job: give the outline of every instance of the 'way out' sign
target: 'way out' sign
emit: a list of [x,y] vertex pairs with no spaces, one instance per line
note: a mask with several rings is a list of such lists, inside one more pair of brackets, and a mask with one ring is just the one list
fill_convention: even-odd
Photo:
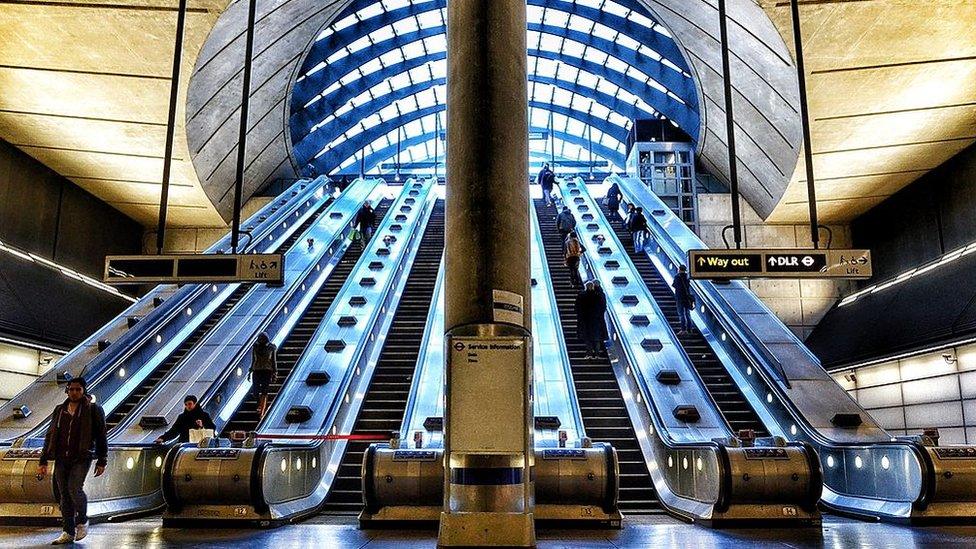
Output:
[[871,254],[869,250],[843,249],[811,250],[803,249],[733,249],[728,250],[689,250],[690,277],[699,279],[772,278],[832,278],[863,279],[870,278],[872,274]]

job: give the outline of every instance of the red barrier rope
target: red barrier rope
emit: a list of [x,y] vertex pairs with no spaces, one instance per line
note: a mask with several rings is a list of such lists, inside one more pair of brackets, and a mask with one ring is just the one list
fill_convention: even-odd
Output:
[[392,435],[386,434],[340,434],[318,435],[282,434],[266,434],[256,433],[253,438],[261,439],[298,440],[352,440],[375,441],[389,441]]

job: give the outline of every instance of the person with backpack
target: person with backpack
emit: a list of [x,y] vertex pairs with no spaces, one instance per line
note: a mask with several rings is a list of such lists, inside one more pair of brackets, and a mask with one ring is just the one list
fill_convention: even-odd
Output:
[[585,250],[579,241],[575,232],[570,232],[568,235],[564,245],[564,261],[570,272],[570,283],[575,288],[579,288],[582,284],[582,280],[579,271],[581,258]]
[[48,461],[54,460],[54,483],[55,498],[59,501],[62,518],[62,533],[52,544],[70,544],[85,538],[88,532],[87,497],[83,485],[95,459],[94,477],[99,477],[104,473],[107,462],[107,431],[104,411],[87,393],[87,382],[82,376],[69,379],[66,386],[67,400],[55,407],[46,433],[37,471],[38,481],[48,473]]
[[642,207],[637,207],[634,211],[629,223],[627,227],[631,234],[634,245],[635,254],[643,251],[646,240],[648,229],[647,219],[644,216]]
[[252,360],[247,379],[252,382],[252,391],[258,402],[258,418],[263,419],[267,411],[268,399],[271,384],[277,379],[277,366],[276,347],[270,340],[267,333],[261,332],[252,347]]
[[557,216],[556,221],[556,225],[561,237],[561,241],[565,243],[569,234],[575,231],[577,223],[575,218],[568,206],[564,206],[561,212]]
[[672,285],[675,295],[676,305],[680,323],[680,328],[677,334],[683,334],[690,331],[692,327],[690,312],[695,308],[695,300],[690,285],[690,281],[685,265],[679,265],[678,272],[675,276]]

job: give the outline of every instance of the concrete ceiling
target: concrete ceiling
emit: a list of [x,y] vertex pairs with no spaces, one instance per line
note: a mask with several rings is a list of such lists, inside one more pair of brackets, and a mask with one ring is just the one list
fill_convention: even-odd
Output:
[[[863,1],[801,0],[801,15],[811,118],[818,208],[822,221],[841,222],[853,219],[976,140],[976,2],[970,0],[869,0]],[[805,164],[802,156],[784,197],[767,220],[777,222],[807,221]],[[759,1],[793,51],[789,2],[784,0]]]
[[[142,224],[154,226],[157,218],[164,149],[177,4],[176,0],[60,1],[0,1],[0,136]],[[182,121],[184,116],[182,107],[178,114],[169,216],[172,225],[223,226],[222,220],[200,186],[191,162]],[[197,53],[226,4],[226,0],[189,0],[180,106],[185,103],[186,84]]]
[[[819,204],[823,221],[840,222],[854,218],[976,140],[976,16],[976,2],[968,0],[911,1],[907,0],[806,0],[802,8]],[[156,223],[177,0],[67,1],[4,0],[0,6],[0,136],[146,226]],[[202,188],[191,162],[183,121],[187,78],[183,79],[169,218],[173,226],[222,226],[224,222]],[[201,47],[228,2],[224,0],[191,0],[183,67],[185,77],[189,76]],[[807,219],[802,159],[781,202],[774,208],[769,221],[794,222]],[[788,1],[758,0],[789,47],[792,43]]]

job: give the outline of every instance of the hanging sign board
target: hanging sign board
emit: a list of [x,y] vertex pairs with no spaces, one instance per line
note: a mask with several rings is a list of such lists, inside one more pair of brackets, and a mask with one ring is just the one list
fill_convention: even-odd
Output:
[[689,250],[690,277],[696,279],[778,278],[819,278],[866,279],[872,276],[871,254],[869,250],[861,249],[833,249],[821,250],[799,249],[731,249],[727,250]]
[[168,255],[112,256],[106,257],[103,279],[105,283],[118,285],[152,283],[204,283],[261,282],[273,285],[281,285],[284,281],[284,254],[175,254]]

